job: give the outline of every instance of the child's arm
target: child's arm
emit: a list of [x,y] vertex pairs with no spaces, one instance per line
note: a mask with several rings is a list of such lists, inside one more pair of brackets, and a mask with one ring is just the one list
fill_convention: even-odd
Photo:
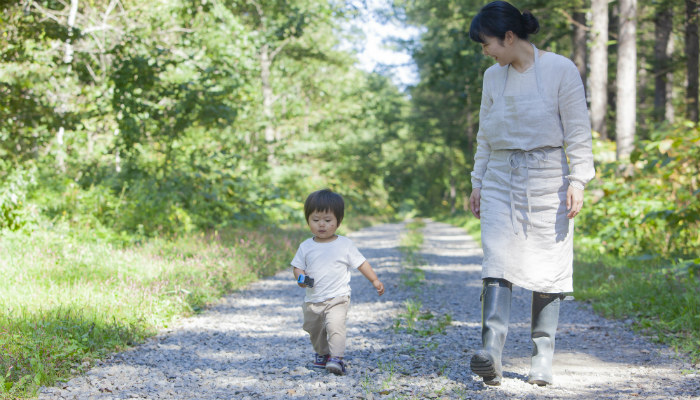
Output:
[[296,267],[293,268],[293,273],[297,282],[298,286],[304,288],[306,287],[306,285],[301,283],[298,283],[298,279],[299,275],[304,274],[305,274],[305,271],[300,269]]
[[379,296],[383,295],[385,290],[382,282],[378,278],[368,261],[364,261],[362,265],[358,269],[363,275],[365,277],[369,280],[377,291]]

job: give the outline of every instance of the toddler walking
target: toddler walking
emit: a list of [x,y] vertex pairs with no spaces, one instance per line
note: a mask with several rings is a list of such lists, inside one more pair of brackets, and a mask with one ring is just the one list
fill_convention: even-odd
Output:
[[299,282],[298,286],[306,288],[305,300],[302,307],[304,316],[303,329],[309,333],[315,356],[313,367],[326,370],[338,375],[345,375],[346,369],[343,359],[346,341],[346,321],[350,300],[351,289],[349,284],[351,277],[351,270],[356,267],[372,284],[380,297],[384,292],[384,287],[369,263],[362,255],[350,239],[335,233],[343,220],[344,212],[344,201],[342,196],[327,189],[312,192],[307,198],[304,207],[305,217],[313,237],[301,243],[291,263],[297,283],[301,274],[314,280],[308,285]]

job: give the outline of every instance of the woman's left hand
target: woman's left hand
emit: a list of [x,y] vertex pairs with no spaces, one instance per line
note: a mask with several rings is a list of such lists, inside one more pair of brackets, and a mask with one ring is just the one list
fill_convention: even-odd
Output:
[[578,189],[570,185],[569,186],[567,192],[566,206],[568,211],[567,218],[572,219],[578,215],[582,208],[583,204],[584,192],[582,189]]

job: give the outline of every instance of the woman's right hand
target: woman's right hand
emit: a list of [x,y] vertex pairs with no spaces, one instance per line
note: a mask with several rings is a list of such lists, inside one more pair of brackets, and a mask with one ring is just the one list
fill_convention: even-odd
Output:
[[480,192],[480,188],[475,188],[472,192],[469,199],[469,203],[470,209],[473,214],[476,218],[480,219],[480,198],[481,200]]

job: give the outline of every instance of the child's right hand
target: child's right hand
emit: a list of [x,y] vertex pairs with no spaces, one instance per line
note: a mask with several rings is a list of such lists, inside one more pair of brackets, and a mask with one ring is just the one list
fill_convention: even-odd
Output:
[[306,288],[307,286],[303,283],[299,283],[299,281],[298,279],[300,275],[305,275],[305,270],[302,270],[296,267],[294,267],[294,276],[298,286],[302,288]]

